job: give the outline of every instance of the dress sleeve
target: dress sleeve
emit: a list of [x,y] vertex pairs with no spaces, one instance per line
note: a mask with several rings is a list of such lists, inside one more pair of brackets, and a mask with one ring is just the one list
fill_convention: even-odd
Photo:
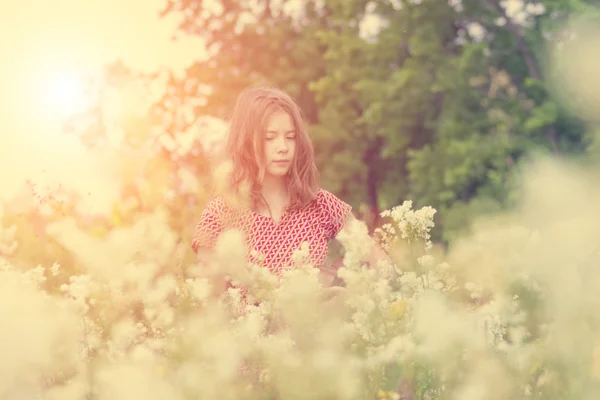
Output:
[[208,203],[200,216],[192,242],[192,249],[197,253],[200,248],[209,249],[213,248],[219,235],[222,233],[223,229],[221,218],[222,203],[219,198],[213,198]]
[[317,198],[326,227],[326,233],[329,238],[335,238],[343,226],[352,209],[352,207],[328,191],[321,189],[318,194]]

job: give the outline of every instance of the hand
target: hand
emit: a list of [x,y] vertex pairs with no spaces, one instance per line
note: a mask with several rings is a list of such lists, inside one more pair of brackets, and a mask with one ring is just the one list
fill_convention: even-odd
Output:
[[331,287],[333,282],[334,281],[336,277],[337,271],[331,268],[322,267],[320,268],[319,269],[319,279],[321,283],[324,287]]
[[345,287],[335,286],[331,286],[333,287],[329,287],[325,288],[324,293],[324,297],[325,301],[328,301],[338,299],[343,299],[347,293],[347,289]]

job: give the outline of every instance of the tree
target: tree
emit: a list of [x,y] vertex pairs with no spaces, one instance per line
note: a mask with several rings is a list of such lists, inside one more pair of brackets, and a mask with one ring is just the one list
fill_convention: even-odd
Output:
[[448,94],[452,100],[441,117],[434,141],[421,149],[411,152],[409,164],[412,194],[417,198],[440,209],[444,225],[443,239],[449,240],[464,229],[473,217],[501,210],[513,204],[514,173],[519,162],[534,152],[581,153],[587,145],[582,123],[569,114],[553,95],[544,67],[550,42],[561,32],[557,29],[583,3],[563,2],[498,2],[494,0],[478,0],[465,3],[458,20],[462,26],[465,43],[461,48],[454,80],[456,84]]
[[161,15],[176,14],[181,17],[179,28],[184,33],[203,37],[209,54],[207,59],[200,59],[188,68],[183,79],[172,78],[170,90],[163,99],[163,103],[175,97],[181,99],[200,98],[202,103],[195,108],[196,115],[208,114],[221,118],[226,118],[236,96],[247,85],[255,83],[267,83],[281,87],[296,98],[311,124],[318,120],[318,111],[308,84],[323,74],[322,46],[318,46],[314,37],[317,31],[327,28],[327,15],[312,2],[306,2],[302,8],[290,9],[288,1],[278,2],[279,6],[270,1],[237,1],[227,0],[206,2],[201,0],[170,0]]
[[[344,170],[343,179],[347,184],[366,188],[361,197],[366,198],[374,213],[378,213],[380,208],[396,205],[409,195],[408,166],[407,149],[420,147],[429,142],[435,132],[435,122],[438,118],[443,104],[443,85],[451,65],[455,45],[451,43],[454,33],[452,8],[440,2],[400,3],[396,6],[387,2],[372,2],[358,0],[345,2],[327,2],[340,22],[337,31],[324,32],[319,38],[327,45],[328,74],[314,84],[324,113],[321,123],[321,130],[331,132],[332,147],[345,148],[339,158],[345,157],[354,168]],[[373,37],[361,36],[361,31],[369,17],[379,19],[380,31]],[[362,160],[359,164],[350,160]],[[340,137],[339,132],[347,136]]]
[[[352,143],[338,159],[348,155],[345,178],[366,185],[372,206],[398,204],[402,197],[410,197],[420,205],[431,205],[441,210],[436,238],[448,240],[465,229],[474,216],[503,209],[513,204],[512,189],[517,182],[512,176],[522,158],[536,151],[576,153],[586,149],[583,126],[553,98],[542,68],[546,47],[562,21],[579,8],[580,4],[550,3],[547,8],[541,3],[499,3],[494,0],[479,0],[460,3],[434,0],[390,2],[358,0],[343,2],[333,0],[325,3],[332,11],[335,21],[340,21],[338,30],[326,32],[320,36],[327,48],[328,74],[314,85],[326,114],[321,122],[324,132],[344,132],[344,136],[331,134],[332,150],[344,148],[345,143]],[[373,38],[361,37],[360,25],[368,16],[378,17],[381,29]],[[350,160],[363,160],[362,165]]]
[[[581,1],[501,2],[494,0],[447,1],[443,0],[396,1],[338,0],[308,1],[295,14],[288,11],[293,2],[242,2],[220,1],[212,10],[201,0],[170,1],[164,12],[182,15],[181,31],[205,37],[211,56],[191,66],[184,81],[177,83],[182,96],[201,96],[206,102],[195,111],[221,116],[241,88],[252,82],[265,81],[291,91],[306,111],[314,133],[320,170],[325,185],[355,204],[367,203],[373,215],[410,197],[419,205],[429,204],[440,210],[436,238],[448,240],[464,229],[475,215],[511,206],[512,175],[522,159],[535,151],[578,153],[586,148],[582,125],[555,100],[545,78],[544,63],[547,45],[558,35],[561,22],[586,5]],[[209,95],[199,89],[205,85],[212,86]]]

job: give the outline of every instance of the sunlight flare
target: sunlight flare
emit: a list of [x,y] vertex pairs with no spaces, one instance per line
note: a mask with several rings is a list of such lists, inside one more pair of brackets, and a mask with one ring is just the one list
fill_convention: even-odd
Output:
[[54,117],[65,118],[78,112],[83,108],[85,101],[85,80],[83,74],[74,69],[64,68],[58,68],[56,69],[47,71],[43,76],[40,83],[39,92],[42,107]]

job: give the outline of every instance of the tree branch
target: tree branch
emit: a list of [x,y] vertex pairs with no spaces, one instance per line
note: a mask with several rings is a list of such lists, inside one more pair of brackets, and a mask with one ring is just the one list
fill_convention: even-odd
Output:
[[[537,67],[534,55],[525,41],[524,36],[519,26],[513,23],[506,13],[503,7],[500,5],[499,0],[484,0],[485,3],[506,20],[506,29],[512,34],[516,41],[517,49],[522,55],[528,70],[529,76],[541,82],[542,77],[538,67]],[[558,154],[559,148],[557,138],[557,132],[555,124],[551,124],[548,128],[545,135],[549,142],[553,152]]]
[[518,50],[522,54],[528,70],[529,75],[537,80],[541,80],[541,74],[536,64],[534,55],[533,54],[524,40],[524,36],[518,25],[514,24],[510,18],[507,15],[504,9],[500,4],[498,0],[484,0],[493,10],[506,20],[506,26],[509,32],[514,36]]

